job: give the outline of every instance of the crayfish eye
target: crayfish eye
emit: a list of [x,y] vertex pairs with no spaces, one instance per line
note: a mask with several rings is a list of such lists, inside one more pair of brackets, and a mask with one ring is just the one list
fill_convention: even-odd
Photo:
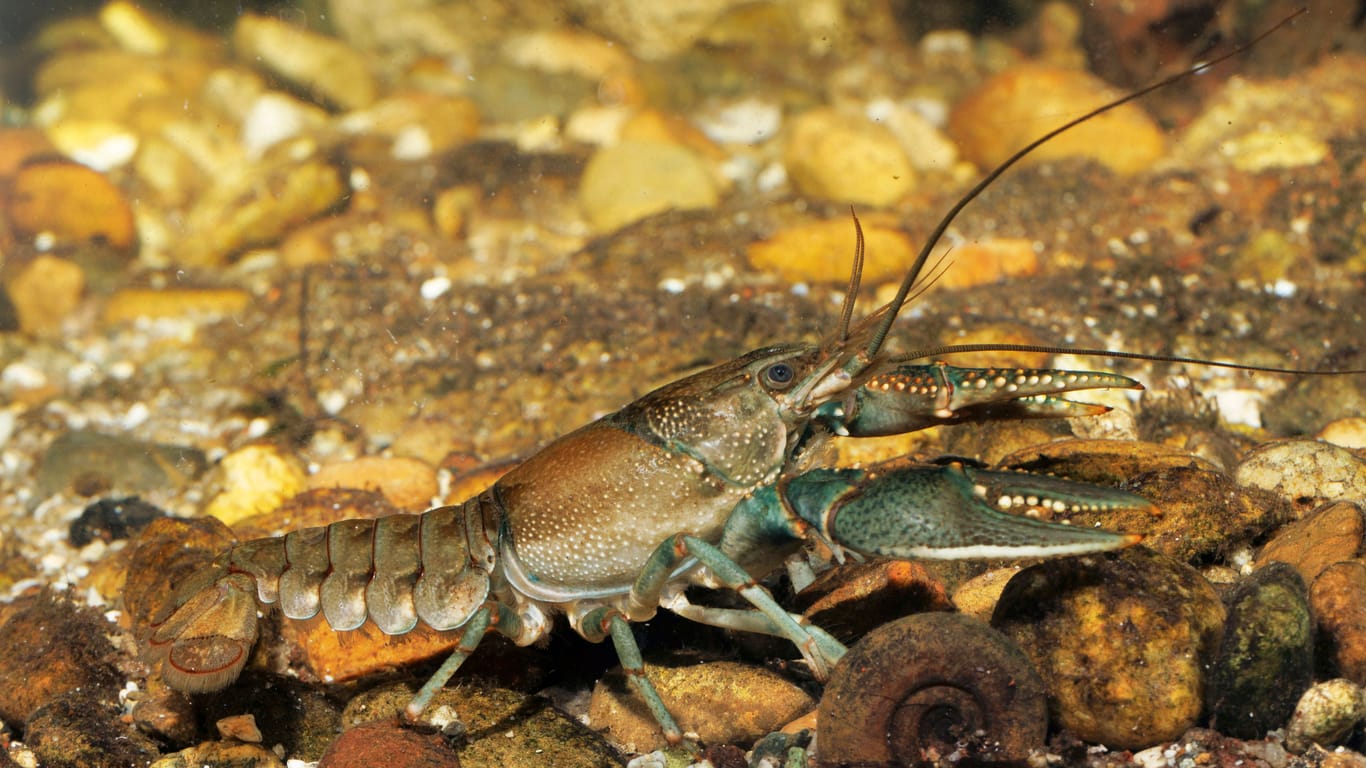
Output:
[[770,388],[782,390],[787,388],[794,383],[796,376],[795,370],[789,363],[779,362],[771,365],[762,372],[763,383]]

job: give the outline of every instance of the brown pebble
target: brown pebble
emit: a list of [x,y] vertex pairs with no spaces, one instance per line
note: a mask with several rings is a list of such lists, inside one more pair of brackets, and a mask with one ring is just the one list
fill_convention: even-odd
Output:
[[377,491],[346,488],[316,488],[298,493],[270,512],[250,517],[233,524],[232,531],[238,538],[248,539],[279,535],[301,528],[323,526],[342,520],[359,518],[372,519],[401,513],[401,511]]
[[40,162],[24,166],[14,177],[8,207],[10,219],[17,233],[30,236],[49,231],[62,242],[79,242],[99,238],[119,250],[131,249],[136,236],[132,209],[121,190],[100,173],[85,166],[69,162]]
[[158,678],[154,677],[149,679],[142,695],[133,708],[132,715],[133,721],[140,730],[165,742],[179,746],[191,743],[197,732],[197,719],[191,699],[187,694],[170,689]]
[[1366,563],[1359,561],[1348,561],[1334,564],[1323,571],[1314,582],[1311,591],[1311,606],[1317,619],[1320,632],[1330,650],[1331,657],[1337,669],[1336,674],[1360,685],[1366,684]]
[[1334,563],[1351,559],[1360,551],[1363,539],[1363,519],[1360,507],[1350,502],[1337,502],[1320,507],[1305,518],[1282,529],[1259,553],[1255,565],[1260,568],[1273,561],[1284,562],[1294,567],[1305,581],[1311,584],[1327,568]]
[[0,719],[8,724],[22,727],[37,709],[65,692],[76,689],[112,698],[121,677],[108,663],[115,653],[107,637],[111,629],[96,610],[78,607],[46,590],[28,600],[27,606],[14,614],[0,628],[0,682]]
[[1083,740],[1126,749],[1140,749],[1177,738],[1199,720],[1206,684],[1206,667],[1218,645],[1226,613],[1213,588],[1188,566],[1140,546],[1114,553],[1058,559],[1024,569],[1006,586],[991,622],[1017,642],[1034,661],[1049,687],[1050,710],[1057,724]]
[[814,624],[832,633],[844,642],[851,642],[876,627],[899,617],[920,612],[953,610],[944,585],[920,564],[901,560],[877,560],[861,563],[849,564],[826,571],[796,597],[796,607]]
[[[1057,125],[1119,95],[1098,78],[1084,71],[1025,64],[1010,68],[987,81],[955,106],[950,118],[949,131],[967,158],[982,167],[992,167],[1052,126],[1042,124],[1039,115],[1055,115]],[[1125,104],[1051,140],[1026,157],[1023,163],[1036,164],[1068,157],[1084,157],[1100,162],[1119,173],[1128,174],[1142,171],[1161,158],[1165,150],[1164,135],[1141,108]]]
[[17,128],[19,129],[0,130],[0,178],[12,176],[26,163],[32,159],[48,155],[53,155],[56,151],[52,144],[41,130],[30,128]]
[[[646,675],[656,685],[661,697],[684,731],[697,733],[703,743],[748,743],[774,730],[816,706],[801,689],[769,670],[725,661],[674,667],[646,665]],[[634,687],[628,685],[621,669],[616,667],[594,686],[589,713],[594,728],[603,730],[613,742],[635,746],[636,751],[649,751],[664,744],[663,734]]]
[[215,725],[220,736],[225,739],[233,739],[245,742],[258,743],[262,742],[262,734],[256,723],[254,715],[247,713],[219,719]]
[[439,491],[436,473],[431,465],[418,459],[403,457],[362,457],[353,460],[325,466],[308,478],[307,486],[312,489],[335,488],[365,489],[382,493],[389,502],[402,510],[421,511],[428,508]]
[[441,631],[434,630],[423,623],[397,640],[381,631],[373,622],[368,621],[356,630],[341,632],[332,629],[322,615],[306,620],[281,622],[281,635],[291,650],[291,654],[318,679],[330,682],[347,681],[386,671],[449,653],[458,643],[462,633],[460,629]]
[[319,763],[319,768],[371,768],[378,765],[387,768],[459,768],[460,762],[456,753],[439,734],[426,734],[403,726],[396,720],[382,720],[363,724],[343,732],[328,748]]
[[86,286],[85,271],[74,262],[53,256],[43,255],[32,260],[7,282],[5,288],[11,298],[21,331],[39,335],[59,332],[64,321],[79,307]]
[[46,768],[118,768],[147,765],[158,755],[158,749],[151,739],[141,733],[127,720],[121,717],[116,697],[109,689],[74,689],[59,695],[35,711],[24,727],[24,739],[32,749],[38,763]]
[[126,287],[120,289],[110,297],[104,308],[103,317],[106,323],[120,323],[143,319],[188,318],[214,319],[238,314],[247,309],[253,300],[250,293],[236,288],[203,289],[193,288],[146,288]]

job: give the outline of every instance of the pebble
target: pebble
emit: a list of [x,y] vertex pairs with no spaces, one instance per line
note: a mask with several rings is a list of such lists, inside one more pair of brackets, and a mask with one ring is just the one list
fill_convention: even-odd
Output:
[[[1190,562],[1227,553],[1260,537],[1291,517],[1291,511],[1281,499],[1256,489],[1240,487],[1224,473],[1191,467],[1170,467],[1142,472],[1133,476],[1125,487],[1153,502],[1159,512],[1110,517],[1102,525],[1117,525],[1123,530],[1144,534],[1146,546],[1185,562]],[[1146,514],[1147,525],[1142,524]]]
[[1140,546],[1111,554],[1067,558],[1045,562],[1022,570],[1004,589],[991,623],[1019,644],[1032,659],[1047,684],[1056,725],[1072,732],[1079,739],[1116,748],[1137,750],[1177,738],[1199,720],[1207,688],[1205,667],[1216,651],[1226,613],[1212,587],[1190,567]]
[[1321,429],[1316,437],[1320,440],[1345,448],[1358,451],[1366,449],[1366,417],[1344,417],[1330,422]]
[[[158,755],[157,745],[120,716],[120,709],[116,699],[106,687],[95,689],[76,688],[54,698],[35,711],[24,727],[24,741],[31,748],[39,763],[46,768],[123,768],[134,765],[146,765]],[[21,660],[14,657],[8,657],[11,663]],[[26,666],[26,671],[32,673],[35,668]],[[57,627],[48,627],[53,632]]]
[[1346,501],[1331,503],[1317,509],[1301,520],[1283,528],[1266,544],[1258,555],[1255,565],[1260,567],[1276,561],[1288,563],[1297,570],[1306,583],[1312,584],[1319,574],[1334,563],[1354,558],[1362,548],[1364,527],[1361,507]]
[[1349,450],[1313,439],[1287,439],[1260,444],[1246,455],[1235,470],[1235,480],[1240,485],[1269,491],[1289,501],[1299,518],[1326,502],[1341,499],[1366,499],[1366,459],[1355,455]]
[[74,262],[54,256],[41,255],[22,267],[18,273],[6,281],[6,291],[10,295],[20,330],[39,336],[60,335],[65,320],[79,308],[86,286],[84,270]]
[[812,583],[796,595],[793,605],[813,624],[832,633],[843,642],[850,643],[882,624],[912,613],[953,610],[944,585],[921,564],[907,561],[882,559],[856,563],[847,563],[824,572]]
[[1346,678],[1359,685],[1366,685],[1366,563],[1354,560],[1335,564],[1324,570],[1314,581],[1311,588],[1311,603],[1320,633],[1324,639],[1335,675]]
[[136,495],[182,486],[205,471],[207,460],[202,452],[192,447],[153,443],[90,431],[75,430],[62,433],[54,439],[45,452],[34,489],[35,503],[60,492],[83,496],[106,495],[115,492]]
[[261,745],[234,741],[217,741],[203,743],[162,757],[151,764],[149,768],[200,768],[204,766],[233,766],[233,768],[286,768],[286,764],[273,752]]
[[9,179],[32,159],[51,154],[56,150],[44,131],[33,128],[10,128],[0,130],[0,178]]
[[468,741],[459,751],[462,768],[540,768],[545,765],[560,768],[619,768],[621,761],[617,754],[599,734],[553,706],[545,699],[506,689],[470,683],[439,691],[432,702],[431,709],[445,709],[456,712],[465,727]]
[[221,738],[256,743],[261,743],[262,735],[253,714],[236,715],[219,719],[214,725]]
[[188,745],[194,741],[198,731],[197,717],[192,700],[187,694],[169,689],[159,678],[150,678],[133,707],[131,715],[133,721],[141,731],[168,744],[180,746]]
[[[1305,376],[1293,378],[1285,390],[1270,400],[1264,420],[1267,429],[1279,434],[1308,434],[1327,429],[1330,421],[1345,422],[1350,427],[1354,416],[1359,424],[1362,418],[1358,415],[1366,412],[1366,382],[1362,376]],[[1353,354],[1345,352],[1336,358],[1338,368],[1366,368],[1366,350]],[[1349,437],[1354,433],[1357,441],[1366,441],[1366,435],[1359,426],[1356,430],[1347,429]],[[1326,440],[1345,448],[1354,447],[1337,439]],[[1346,415],[1345,419],[1334,419]]]
[[225,722],[239,722],[242,732],[231,738],[248,742],[254,727],[257,732],[257,742],[268,747],[281,747],[284,755],[306,761],[319,760],[342,728],[341,708],[331,700],[319,686],[298,680],[248,668],[236,684],[218,694],[195,697],[197,710],[206,730],[211,729],[212,735],[228,738],[223,732]]
[[51,124],[46,134],[63,154],[79,163],[102,173],[124,166],[134,157],[139,147],[139,137],[123,124],[108,120],[90,120],[70,119]]
[[[994,167],[1046,130],[1121,95],[1094,75],[1078,70],[1026,64],[1014,66],[985,82],[954,106],[947,129],[965,157],[981,167]],[[1140,108],[1130,104],[1119,107],[1051,140],[1021,162],[1034,165],[1066,158],[1086,158],[1102,164],[1118,174],[1134,174],[1150,168],[1165,153],[1165,139],[1160,129]],[[1040,116],[1057,116],[1045,121]]]
[[95,539],[107,543],[128,538],[138,532],[153,520],[166,515],[163,510],[136,497],[102,499],[86,507],[77,519],[70,524],[68,538],[73,546],[83,547]]
[[275,243],[288,231],[341,203],[349,188],[339,169],[330,162],[312,154],[314,148],[309,140],[301,139],[276,145],[262,162],[225,173],[195,201],[185,216],[183,232],[170,256],[176,263],[192,266],[213,266],[222,264],[245,248]]
[[347,488],[379,491],[393,505],[402,510],[418,512],[427,509],[440,491],[435,469],[425,462],[412,458],[362,457],[348,461],[324,466],[308,478],[307,487],[311,489],[330,488]]
[[598,150],[588,162],[581,179],[578,195],[580,205],[586,218],[598,233],[611,232],[644,218],[673,209],[685,210],[714,208],[718,202],[718,192],[710,171],[704,161],[689,149],[673,144],[625,141],[619,144]]
[[6,209],[16,235],[32,237],[48,232],[63,244],[79,243],[99,239],[118,251],[130,251],[136,238],[133,210],[122,191],[100,172],[77,163],[54,161],[32,163],[22,168],[14,175]]
[[296,458],[282,453],[275,446],[263,444],[247,446],[224,456],[216,469],[216,486],[223,488],[205,507],[204,514],[218,519],[229,525],[278,508],[282,503],[305,488],[306,477]]
[[232,36],[233,46],[242,60],[261,67],[306,92],[320,103],[346,110],[360,109],[369,105],[376,99],[378,85],[362,55],[340,40],[317,34],[277,19],[247,12],[239,17]]
[[961,242],[953,245],[948,255],[953,264],[935,284],[945,289],[955,289],[1000,283],[1011,279],[1032,276],[1040,270],[1040,258],[1033,241],[1023,238],[1008,238],[1002,237]]
[[[766,239],[752,244],[747,248],[748,262],[756,269],[781,276],[787,283],[846,283],[849,278],[849,265],[845,259],[832,258],[832,254],[851,253],[855,246],[855,232],[851,221],[846,216],[834,219],[794,224],[779,230]],[[871,284],[898,279],[907,263],[913,260],[916,250],[908,235],[895,227],[876,223],[872,220],[863,223],[865,242],[865,259],[863,279]]]
[[[771,671],[727,661],[717,661],[703,664],[672,667],[646,663],[646,673],[684,732],[696,732],[701,742],[710,744],[749,743],[814,708],[817,703],[798,687]],[[590,723],[616,743],[626,745],[631,752],[644,752],[664,745],[664,737],[657,723],[634,688],[627,684],[624,673],[618,667],[598,681],[594,688],[589,710]]]
[[1361,686],[1346,679],[1337,678],[1312,685],[1300,698],[1285,731],[1285,745],[1292,753],[1302,754],[1315,744],[1326,748],[1339,744],[1359,724],[1366,720],[1366,693]]
[[1011,566],[989,570],[963,582],[953,591],[952,604],[962,613],[984,621],[989,621],[999,600],[1000,595],[1008,583],[1020,570],[1020,566]]
[[1285,563],[1271,563],[1237,585],[1225,601],[1229,610],[1220,647],[1211,667],[1206,696],[1210,725],[1222,734],[1242,739],[1257,739],[1287,723],[1302,692],[1308,688],[1313,678],[1313,620],[1310,615],[1308,589],[1297,571]]
[[1238,487],[1225,475],[1214,470],[1214,465],[1196,456],[1158,444],[1133,441],[1074,439],[1054,442],[1017,451],[998,461],[998,468],[1045,472],[1078,481],[1122,487],[1153,501],[1154,509],[1078,512],[1067,517],[1074,524],[1089,525],[1145,535],[1145,546],[1183,561],[1227,552],[1237,540],[1249,541],[1291,517],[1286,505],[1275,497],[1256,490]]
[[312,619],[281,621],[281,636],[290,655],[314,679],[330,683],[350,681],[449,654],[461,640],[461,629],[438,631],[420,623],[417,628],[403,635],[400,642],[380,631],[370,620],[354,631],[339,632],[331,628],[319,614]]
[[391,156],[399,160],[416,160],[450,151],[475,139],[481,126],[478,106],[468,97],[415,91],[405,91],[388,95],[364,109],[349,113],[339,122],[342,129],[356,136],[387,137],[391,142]]
[[175,318],[210,321],[227,316],[238,315],[247,309],[254,300],[249,292],[235,288],[129,288],[118,289],[106,302],[102,314],[105,322],[111,324],[124,323],[142,319],[153,320]]
[[346,730],[328,747],[318,764],[318,768],[366,768],[382,765],[388,768],[459,768],[462,764],[455,751],[440,734],[420,732],[402,725],[398,719],[366,723]]
[[[1231,77],[1191,123],[1181,132],[1176,151],[1183,161],[1198,163],[1222,160],[1247,173],[1317,163],[1331,139],[1351,135],[1363,118],[1360,90],[1360,60],[1325,57],[1319,65],[1297,72],[1293,81]],[[1320,96],[1307,106],[1294,96],[1296,89],[1311,88]]]
[[501,52],[507,61],[519,67],[551,73],[572,73],[591,80],[598,80],[634,69],[635,63],[625,51],[613,41],[585,31],[562,27],[525,32],[513,32],[502,41]]
[[802,113],[789,121],[783,146],[783,162],[792,181],[801,194],[838,202],[877,207],[891,206],[915,189],[916,174],[896,137],[885,127],[868,121],[857,115],[847,115],[835,109],[820,107]]
[[121,676],[110,664],[114,650],[108,638],[111,629],[96,610],[78,607],[47,590],[24,601],[0,627],[0,670],[0,721],[22,728],[39,710],[69,691],[83,691],[90,697],[112,701]]
[[634,55],[647,60],[660,60],[679,54],[689,47],[701,36],[705,29],[728,9],[738,4],[736,0],[692,0],[685,4],[664,4],[644,6],[625,0],[609,0],[605,2],[575,0],[566,6],[588,27],[610,38],[622,41]]

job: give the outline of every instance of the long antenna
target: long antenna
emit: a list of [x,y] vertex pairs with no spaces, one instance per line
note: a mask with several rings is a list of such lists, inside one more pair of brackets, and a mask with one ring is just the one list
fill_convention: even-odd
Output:
[[1204,71],[1244,52],[1307,11],[1307,7],[1302,7],[1264,32],[1214,59],[1158,81],[1090,111],[1044,134],[1017,151],[987,174],[950,208],[935,227],[904,278],[896,295],[886,306],[888,310],[871,337],[864,354],[869,360],[877,354],[932,250],[961,211],[1007,170],[1038,147],[1060,134],[1101,114],[1186,78]]

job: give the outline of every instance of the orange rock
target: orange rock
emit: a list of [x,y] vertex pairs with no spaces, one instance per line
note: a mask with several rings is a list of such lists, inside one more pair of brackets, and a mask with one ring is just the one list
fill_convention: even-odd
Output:
[[177,289],[121,288],[113,295],[105,306],[103,314],[106,323],[121,323],[143,318],[153,319],[187,317],[218,317],[235,314],[248,307],[252,300],[251,294],[243,290],[230,288],[214,289]]
[[7,282],[7,288],[22,330],[30,333],[41,334],[60,330],[63,321],[79,306],[85,288],[85,275],[81,267],[71,261],[53,256],[43,255],[24,266],[20,272]]
[[398,508],[418,511],[428,508],[439,491],[435,470],[427,463],[417,459],[405,457],[388,458],[380,457],[363,457],[346,462],[325,466],[308,478],[307,486],[312,489],[329,488],[352,488],[378,491]]
[[1320,632],[1329,639],[1337,675],[1359,684],[1366,684],[1366,563],[1359,561],[1347,561],[1334,564],[1322,572],[1313,584],[1311,592],[1311,607],[1319,625]]
[[[956,105],[950,117],[949,132],[967,157],[981,167],[993,167],[1043,133],[1120,95],[1099,79],[1083,71],[1028,64],[1013,67],[990,79]],[[1138,106],[1124,105],[1097,117],[1049,141],[1022,162],[1034,164],[1070,157],[1086,157],[1100,162],[1118,173],[1131,174],[1148,168],[1165,153],[1165,138],[1154,122]]]
[[301,528],[323,526],[345,519],[362,518],[370,519],[402,513],[379,492],[344,488],[316,488],[296,494],[273,511],[245,519],[233,525],[233,533],[242,540],[284,534]]
[[949,267],[936,283],[937,287],[945,289],[963,288],[1000,282],[1010,278],[1034,275],[1039,271],[1039,259],[1031,240],[1024,238],[994,238],[967,242],[955,245],[947,253]]
[[463,630],[436,631],[422,623],[412,631],[400,636],[386,636],[369,620],[357,630],[341,632],[331,629],[321,614],[307,621],[281,621],[281,634],[285,641],[298,652],[298,656],[307,669],[319,679],[328,682],[352,680],[449,653],[459,642]]
[[439,734],[422,733],[392,719],[362,724],[343,732],[327,749],[318,764],[322,768],[366,768],[382,764],[388,768],[459,768],[461,764],[455,751]]
[[0,178],[5,178],[13,175],[29,160],[54,153],[55,149],[42,132],[35,129],[13,129],[0,131]]
[[652,109],[645,109],[631,117],[622,127],[620,139],[627,140],[679,144],[692,150],[701,156],[710,160],[719,161],[725,159],[725,153],[700,130],[692,123],[678,115],[668,114]]
[[[845,283],[849,280],[850,260],[855,244],[854,229],[848,218],[842,218],[799,224],[776,231],[769,239],[751,244],[748,249],[749,262],[757,269],[778,273],[789,282]],[[899,278],[906,265],[913,260],[916,249],[907,234],[898,229],[864,221],[866,252],[863,279],[868,284]]]
[[15,175],[8,205],[10,219],[16,233],[30,236],[45,232],[53,233],[61,241],[85,241],[100,238],[119,250],[132,248],[136,234],[132,210],[122,192],[103,175],[82,165],[66,162],[41,162],[25,166]]
[[1298,571],[1306,583],[1311,583],[1332,564],[1353,558],[1361,548],[1363,537],[1363,522],[1361,510],[1353,503],[1344,501],[1325,505],[1301,520],[1285,527],[1259,553],[1255,565],[1260,568],[1273,561],[1280,561],[1291,565]]

